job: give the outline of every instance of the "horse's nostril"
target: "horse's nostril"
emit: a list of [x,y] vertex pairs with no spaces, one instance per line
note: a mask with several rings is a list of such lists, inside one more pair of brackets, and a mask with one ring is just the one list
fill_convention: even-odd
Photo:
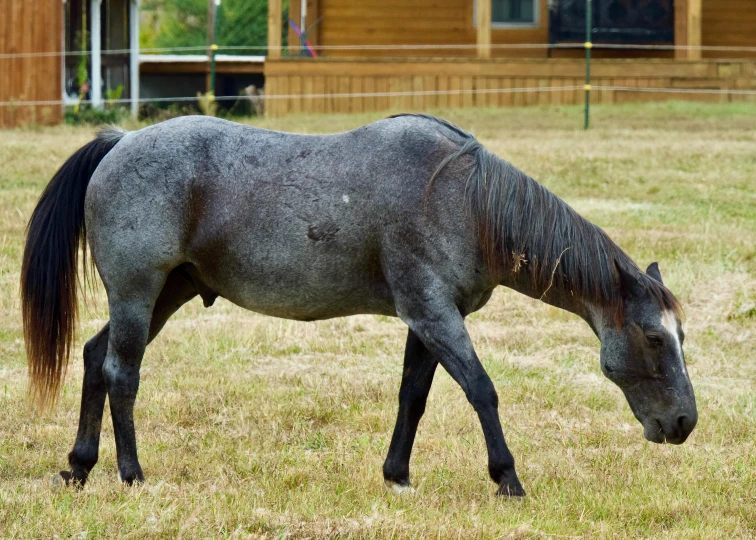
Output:
[[682,433],[687,434],[691,432],[695,426],[697,422],[697,418],[686,415],[682,415],[677,418],[677,423]]

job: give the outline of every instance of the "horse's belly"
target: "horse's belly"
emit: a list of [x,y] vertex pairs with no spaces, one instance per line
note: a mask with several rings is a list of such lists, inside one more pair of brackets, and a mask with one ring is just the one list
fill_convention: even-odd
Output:
[[200,268],[200,275],[203,282],[216,294],[247,310],[281,318],[308,321],[360,314],[380,314],[395,317],[396,312],[391,292],[385,281],[358,274],[351,274],[341,271],[318,273],[309,268],[306,273],[299,269],[291,272],[265,271],[259,268],[252,272],[241,271],[232,275],[224,271],[218,271],[218,267],[207,269]]
[[396,312],[392,301],[389,297],[381,298],[370,296],[366,293],[361,296],[356,291],[351,294],[322,296],[313,294],[309,291],[290,290],[286,291],[273,289],[259,290],[248,288],[219,292],[220,296],[245,309],[266,315],[288,319],[304,321],[312,321],[359,314],[378,314],[390,316],[395,316]]

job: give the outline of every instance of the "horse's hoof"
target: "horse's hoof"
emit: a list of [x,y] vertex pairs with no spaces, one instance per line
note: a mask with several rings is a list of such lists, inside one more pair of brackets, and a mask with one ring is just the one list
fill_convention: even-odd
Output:
[[59,473],[51,478],[51,484],[56,487],[65,487],[72,486],[78,489],[82,489],[86,481],[86,476],[78,477],[71,471],[60,471]]
[[51,476],[50,480],[51,488],[54,490],[64,489],[72,483],[72,473],[69,471],[60,471],[59,473]]
[[120,482],[127,486],[136,486],[141,485],[144,481],[144,476],[140,469],[139,471],[123,476],[119,470],[118,473],[118,478]]
[[526,496],[526,492],[519,483],[513,485],[501,484],[497,491],[496,495],[500,497],[509,498],[515,500],[522,500],[522,498]]
[[385,480],[385,486],[392,492],[398,495],[406,496],[411,495],[415,493],[415,489],[409,484],[403,485],[390,480]]

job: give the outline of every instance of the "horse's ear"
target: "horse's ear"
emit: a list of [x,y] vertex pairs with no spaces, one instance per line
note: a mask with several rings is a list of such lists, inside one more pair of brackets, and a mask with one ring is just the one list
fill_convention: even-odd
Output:
[[642,287],[639,282],[639,276],[631,270],[626,270],[622,265],[615,261],[615,266],[617,270],[619,278],[619,284],[623,294],[638,296],[642,293]]
[[663,284],[662,277],[657,262],[652,262],[647,269],[645,273],[657,281],[661,284]]

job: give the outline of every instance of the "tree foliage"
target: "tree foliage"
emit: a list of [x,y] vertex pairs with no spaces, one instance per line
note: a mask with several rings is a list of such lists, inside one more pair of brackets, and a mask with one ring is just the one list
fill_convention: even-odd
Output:
[[[144,48],[167,48],[203,46],[207,44],[208,0],[145,0],[142,5],[140,46]],[[263,48],[243,51],[225,50],[224,53],[265,54],[267,42],[267,16],[268,4],[267,0],[223,0],[218,9],[218,33],[216,37],[216,43],[221,46],[254,46]],[[283,0],[283,43],[286,44],[288,24],[288,0]],[[177,53],[186,52],[190,53],[199,51],[173,51]]]

